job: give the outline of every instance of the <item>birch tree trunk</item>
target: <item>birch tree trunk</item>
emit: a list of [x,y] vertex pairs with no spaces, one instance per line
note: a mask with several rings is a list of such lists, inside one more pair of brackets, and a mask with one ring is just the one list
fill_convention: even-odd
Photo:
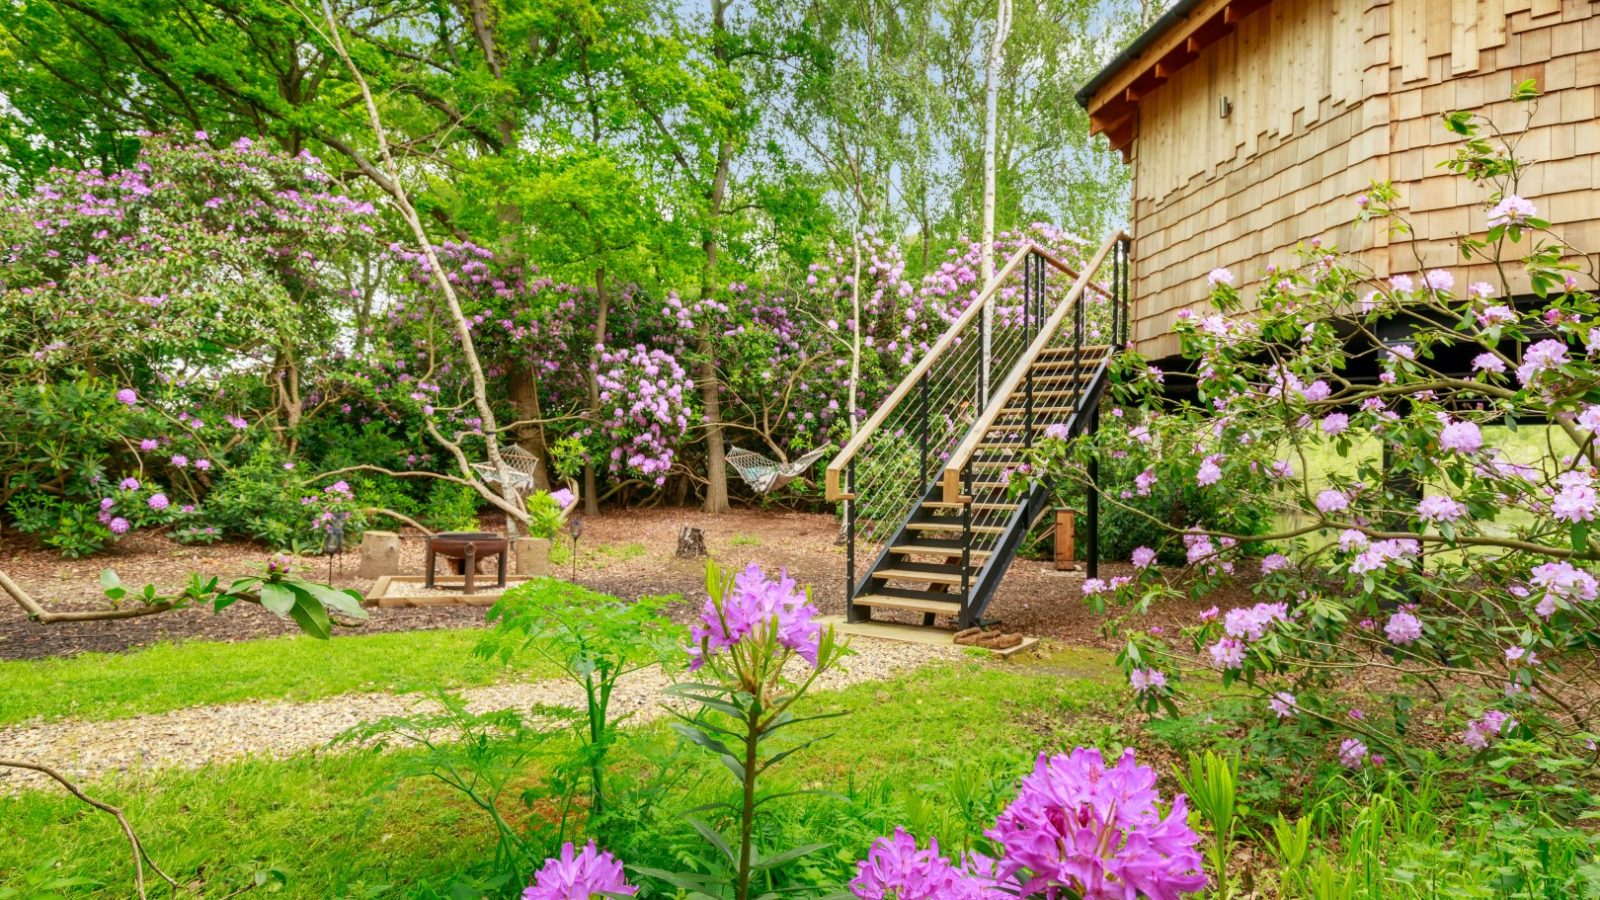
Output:
[[459,443],[445,438],[430,420],[428,430],[455,458],[465,477],[481,496],[506,514],[508,534],[516,538],[517,525],[529,522],[526,509],[512,479],[512,471],[500,452],[498,422],[489,399],[484,371],[467,321],[457,296],[435,252],[434,247],[404,186],[389,147],[386,132],[368,82],[345,48],[339,24],[329,0],[323,0],[322,6],[328,31],[327,38],[358,86],[378,148],[384,177],[377,181],[411,230],[446,301],[470,376],[473,401],[480,418],[489,463],[498,474],[499,493],[491,492],[472,468]]
[[[982,226],[980,262],[981,285],[986,287],[995,275],[994,246],[995,233],[996,163],[998,136],[998,106],[1005,45],[1011,26],[1012,0],[998,0],[994,32],[987,60],[984,138],[984,185],[982,203]],[[990,356],[993,327],[992,304],[987,304],[982,313],[983,338],[980,369],[982,382],[987,390],[990,380]],[[979,397],[980,407],[986,403],[987,397]]]

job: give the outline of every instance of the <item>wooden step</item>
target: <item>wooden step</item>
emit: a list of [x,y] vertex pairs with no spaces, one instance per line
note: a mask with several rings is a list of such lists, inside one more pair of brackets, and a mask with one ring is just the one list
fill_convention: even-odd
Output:
[[[1033,399],[1037,403],[1043,399],[1063,397],[1075,398],[1083,394],[1083,390],[1041,390],[1037,389],[1032,392]],[[1028,395],[1024,390],[1018,390],[1009,397],[1008,402],[1025,402]]]
[[958,601],[941,601],[895,597],[872,594],[866,594],[856,598],[853,602],[858,605],[876,608],[899,609],[927,613],[955,616],[960,615],[961,605]]
[[1029,449],[1020,442],[985,442],[977,445],[975,450],[1011,450],[1020,451]]
[[[936,546],[917,544],[892,545],[890,549],[893,553],[912,554],[941,555],[953,558],[961,556],[962,548],[958,547]],[[975,559],[984,558],[991,555],[992,551],[968,548],[967,552],[970,558]]]
[[1072,375],[1032,375],[1032,380],[1035,385],[1049,383],[1053,384],[1070,383],[1086,383],[1093,378],[1091,372]]
[[[1045,406],[1035,405],[1031,410],[1032,414],[1036,416],[1046,414],[1076,413],[1076,407],[1066,406]],[[1001,415],[1005,416],[1014,415],[1026,415],[1030,410],[1024,406],[1012,408],[1003,409]]]
[[932,584],[953,585],[960,585],[963,580],[963,575],[956,573],[920,571],[901,568],[885,568],[873,572],[870,577],[874,579],[882,579]]
[[[958,501],[922,501],[921,508],[934,510],[949,509],[958,510],[969,506],[976,511],[1008,511],[1017,509],[1020,504],[1012,503],[966,503]],[[993,466],[985,464],[988,468]]]
[[1083,345],[1076,349],[1070,346],[1054,346],[1043,348],[1040,353],[1040,357],[1050,356],[1054,357],[1066,355],[1104,355],[1111,347],[1107,344]]
[[[963,530],[963,524],[959,521],[925,521],[921,522],[911,522],[906,525],[907,530],[922,531],[954,531],[959,532]],[[971,531],[978,534],[1001,534],[1004,530],[1004,526],[999,526],[972,525]]]

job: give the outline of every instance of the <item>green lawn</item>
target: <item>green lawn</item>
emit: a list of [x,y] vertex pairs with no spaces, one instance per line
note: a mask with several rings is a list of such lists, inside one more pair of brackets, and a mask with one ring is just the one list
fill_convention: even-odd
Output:
[[[502,679],[509,671],[498,663],[479,659],[470,652],[483,633],[476,628],[343,636],[326,643],[302,636],[235,642],[197,642],[165,643],[122,654],[84,654],[72,657],[22,661],[0,661],[0,726],[38,718],[114,719],[187,707],[264,699],[312,700],[349,692],[406,691],[487,684]],[[551,669],[534,658],[517,660],[518,677],[548,677]]]
[[[104,799],[124,807],[158,861],[175,873],[205,872],[233,887],[252,870],[276,867],[290,879],[283,896],[305,898],[439,896],[450,879],[488,858],[495,841],[483,818],[453,794],[418,780],[375,794],[371,791],[400,765],[399,754],[342,751],[275,761],[256,760],[116,780],[93,788]],[[816,698],[816,708],[844,709],[849,715],[802,726],[812,734],[835,734],[776,770],[775,787],[830,786],[854,799],[808,798],[793,808],[811,826],[838,829],[841,816],[857,823],[855,845],[838,849],[851,859],[864,851],[872,835],[901,822],[936,832],[965,830],[952,784],[976,781],[1007,793],[1038,751],[1092,742],[1111,749],[1130,736],[1119,679],[1084,678],[1064,673],[1114,671],[1080,653],[1055,670],[1028,669],[977,661],[926,669],[887,682],[867,683]],[[126,897],[131,883],[125,844],[113,821],[49,789],[0,798],[0,898],[8,887],[33,897],[27,874],[47,867],[53,877],[83,876],[101,887],[75,889],[73,896]],[[697,759],[680,802],[685,807],[732,796],[728,774],[709,759]],[[649,726],[632,771],[675,744],[672,733],[661,724]],[[418,890],[432,884],[439,894]]]

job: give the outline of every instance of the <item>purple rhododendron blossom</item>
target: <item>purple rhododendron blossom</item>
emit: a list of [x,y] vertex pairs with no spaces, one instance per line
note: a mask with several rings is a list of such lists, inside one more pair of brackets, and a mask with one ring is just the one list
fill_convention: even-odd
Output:
[[1144,569],[1152,565],[1155,561],[1157,556],[1156,551],[1147,546],[1140,546],[1133,551],[1131,559],[1133,565],[1137,568]]
[[556,503],[558,509],[565,509],[573,504],[576,498],[573,492],[570,489],[562,488],[550,493],[550,499]]
[[535,883],[523,891],[523,900],[590,900],[611,894],[634,895],[638,889],[626,882],[621,862],[608,852],[598,850],[594,842],[590,841],[581,852],[576,852],[572,842],[564,843],[559,857],[549,858],[535,876]]
[[1417,514],[1421,520],[1429,522],[1453,522],[1465,515],[1467,511],[1464,505],[1450,498],[1439,495],[1434,495],[1424,498],[1417,506]]
[[119,489],[127,491],[137,491],[141,487],[140,483],[136,478],[130,477],[125,477],[119,484]]
[[170,503],[168,498],[163,493],[155,493],[149,497],[147,503],[150,509],[156,511],[160,511],[166,509]]
[[1317,509],[1325,515],[1344,510],[1349,507],[1349,498],[1343,493],[1335,489],[1325,489],[1317,495],[1314,502]]
[[124,534],[130,529],[130,524],[125,518],[119,517],[115,517],[110,520],[108,524],[109,529],[113,534],[120,535]]
[[1057,896],[1056,886],[1065,886],[1087,900],[1119,900],[1140,896],[1168,900],[1202,889],[1207,881],[1196,846],[1201,838],[1188,826],[1186,798],[1179,794],[1165,817],[1159,812],[1154,770],[1136,763],[1132,749],[1126,751],[1115,767],[1107,767],[1099,751],[1079,747],[1069,754],[1039,755],[1034,772],[1024,778],[1018,796],[997,819],[995,828],[985,833],[1005,849],[996,867],[1003,879],[1021,881],[1020,894],[1025,896],[1044,891]]
[[937,840],[930,839],[928,849],[918,850],[915,838],[898,826],[893,836],[875,840],[866,859],[859,862],[856,876],[850,883],[851,894],[862,900],[975,900],[992,894],[982,882],[940,855]]
[[818,612],[784,569],[777,580],[767,578],[758,564],[752,563],[735,577],[733,591],[719,603],[715,598],[706,598],[700,621],[692,629],[691,670],[697,670],[704,662],[704,653],[713,653],[733,647],[749,636],[776,623],[778,642],[815,666],[818,660],[821,627],[815,620]]
[[1409,645],[1422,637],[1422,624],[1417,617],[1408,612],[1400,611],[1390,616],[1384,628],[1385,633],[1390,641],[1398,645]]
[[1481,430],[1474,422],[1449,422],[1441,430],[1439,441],[1441,449],[1462,453],[1472,453],[1481,449],[1483,442]]
[[138,404],[138,398],[137,394],[134,390],[127,388],[119,390],[116,394],[116,399],[122,404],[131,406]]
[[1361,767],[1368,754],[1368,747],[1360,739],[1350,738],[1342,741],[1338,752],[1339,760],[1346,768],[1355,769]]
[[1269,709],[1277,715],[1280,719],[1293,717],[1296,713],[1296,698],[1294,694],[1280,691],[1273,694],[1268,703]]
[[1129,675],[1130,685],[1136,693],[1142,694],[1159,690],[1167,686],[1167,680],[1165,674],[1159,670],[1151,669],[1133,669]]

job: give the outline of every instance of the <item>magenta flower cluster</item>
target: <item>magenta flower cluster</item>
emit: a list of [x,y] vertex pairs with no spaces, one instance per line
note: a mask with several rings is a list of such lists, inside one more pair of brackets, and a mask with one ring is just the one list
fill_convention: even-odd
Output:
[[599,850],[591,840],[581,851],[576,851],[572,842],[565,843],[558,857],[549,858],[535,876],[534,884],[526,888],[522,895],[523,900],[596,900],[612,895],[631,896],[637,894],[637,888],[626,881],[622,864],[610,852]]
[[762,640],[769,630],[773,631],[780,646],[797,654],[815,667],[817,663],[822,628],[816,620],[818,611],[784,569],[777,579],[768,578],[757,564],[753,563],[735,577],[732,590],[723,598],[707,597],[700,619],[691,630],[691,670],[698,670],[709,656],[729,650],[745,641]]

